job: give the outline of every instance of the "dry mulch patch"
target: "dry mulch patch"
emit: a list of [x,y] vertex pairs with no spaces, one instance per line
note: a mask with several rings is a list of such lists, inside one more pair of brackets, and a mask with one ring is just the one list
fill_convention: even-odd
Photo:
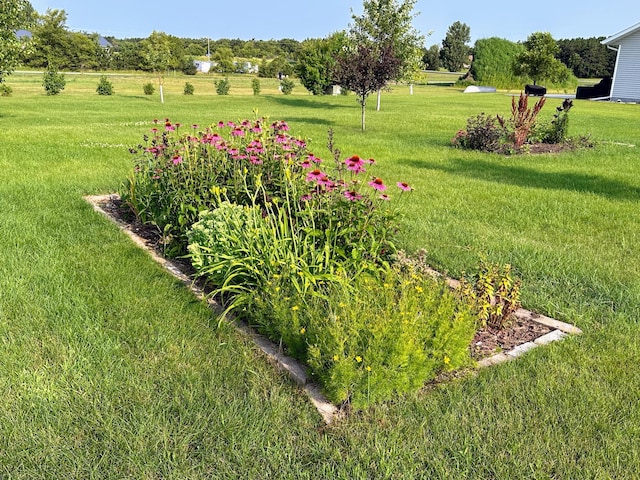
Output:
[[[506,352],[524,343],[529,342],[550,332],[552,328],[528,319],[514,318],[512,322],[503,329],[484,328],[477,332],[470,346],[471,356],[477,361],[499,352]],[[115,194],[100,202],[99,207],[119,223],[142,239],[148,248],[153,249],[158,255],[162,256],[163,252],[162,236],[157,228],[151,225],[142,224],[126,205],[125,206]],[[174,259],[170,261],[184,273],[191,276],[195,273],[189,262],[183,259]]]

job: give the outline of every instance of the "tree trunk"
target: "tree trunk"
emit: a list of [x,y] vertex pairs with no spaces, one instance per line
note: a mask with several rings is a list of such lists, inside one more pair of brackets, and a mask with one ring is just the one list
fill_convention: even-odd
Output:
[[163,90],[163,86],[161,83],[159,87],[161,103],[164,103]]
[[379,89],[377,93],[377,106],[376,111],[380,111],[381,95],[381,89]]
[[364,133],[365,129],[365,120],[366,104],[367,103],[363,102],[361,108],[361,124],[362,130]]

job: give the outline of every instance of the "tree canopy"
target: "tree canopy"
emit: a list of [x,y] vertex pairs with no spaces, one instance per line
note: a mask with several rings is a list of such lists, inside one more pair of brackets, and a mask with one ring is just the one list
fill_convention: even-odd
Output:
[[20,54],[25,47],[24,42],[18,39],[15,32],[20,29],[25,29],[31,25],[35,13],[33,8],[29,2],[25,0],[0,0],[0,83],[4,80],[5,76],[10,75],[13,71],[20,61]]
[[442,64],[449,72],[458,72],[462,70],[464,64],[468,62],[471,49],[468,45],[470,41],[470,27],[463,23],[456,21],[449,28],[445,37],[442,42],[442,48],[440,52]]
[[337,57],[346,43],[346,36],[345,32],[338,32],[324,39],[311,39],[305,40],[302,44],[298,55],[298,59],[295,70],[303,86],[309,91],[315,95],[321,95],[334,83],[333,74]]
[[530,35],[524,43],[525,50],[518,54],[515,58],[513,68],[515,75],[524,75],[530,77],[536,86],[538,81],[547,80],[553,82],[563,83],[569,79],[571,74],[568,68],[559,60],[555,56],[559,51],[559,47],[549,32],[535,32]]

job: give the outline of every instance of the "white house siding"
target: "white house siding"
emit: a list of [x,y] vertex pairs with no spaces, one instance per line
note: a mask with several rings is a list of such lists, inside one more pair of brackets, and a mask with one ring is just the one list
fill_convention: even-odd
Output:
[[611,96],[611,101],[640,102],[640,29],[621,39],[618,47],[618,51],[615,74],[613,81]]

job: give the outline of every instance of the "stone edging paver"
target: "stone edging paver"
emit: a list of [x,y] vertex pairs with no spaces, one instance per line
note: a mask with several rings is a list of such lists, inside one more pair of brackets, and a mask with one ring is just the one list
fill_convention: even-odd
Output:
[[[312,382],[307,374],[305,365],[295,359],[284,354],[278,346],[266,337],[257,333],[246,324],[235,321],[234,326],[240,331],[251,338],[266,356],[279,368],[286,371],[295,382],[303,388],[310,400],[322,417],[326,424],[331,424],[342,416],[340,409],[326,398],[318,385]],[[516,318],[528,320],[542,324],[554,330],[537,338],[533,341],[524,343],[506,352],[502,352],[483,359],[476,363],[478,367],[487,367],[515,359],[533,348],[566,338],[570,334],[577,335],[583,332],[573,325],[520,308],[515,312]],[[115,195],[107,194],[83,197],[93,206],[95,211],[99,212],[115,224],[130,237],[133,242],[148,253],[152,258],[185,284],[199,299],[205,301],[215,310],[221,310],[219,305],[212,299],[186,274],[172,262],[159,255],[143,241],[143,239],[130,230],[126,224],[114,218],[107,212],[101,208],[100,204],[119,197]],[[457,280],[445,277],[446,281],[451,288],[455,288],[459,284]],[[430,269],[429,273],[434,276],[441,277],[441,273]]]

